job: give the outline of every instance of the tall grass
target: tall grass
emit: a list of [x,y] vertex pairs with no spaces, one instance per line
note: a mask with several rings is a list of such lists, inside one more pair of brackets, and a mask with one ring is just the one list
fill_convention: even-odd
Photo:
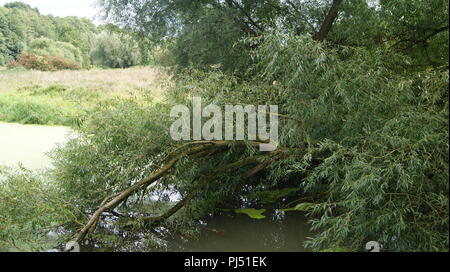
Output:
[[162,69],[146,68],[139,68],[107,70],[73,71],[44,72],[34,71],[0,71],[0,121],[28,124],[76,126],[85,119],[87,115],[94,114],[98,106],[105,103],[114,104],[118,99],[134,97],[145,102],[147,98],[156,99],[161,98],[165,83],[169,85],[170,81]]
[[161,86],[170,82],[170,79],[165,71],[159,68],[143,67],[136,67],[127,69],[98,69],[74,71],[64,71],[48,72],[24,70],[0,70],[0,93],[9,92],[14,92],[25,87],[36,86],[47,87],[51,85],[61,85],[71,87],[82,87],[90,90],[94,90],[121,95],[128,95],[137,91],[143,90],[155,96],[159,96],[163,90]]
[[89,111],[85,104],[76,103],[76,101],[68,99],[62,95],[57,95],[50,93],[46,94],[46,92],[50,92],[56,88],[56,86],[51,86],[47,88],[32,89],[29,91],[17,94],[6,94],[0,95],[0,121],[6,122],[26,124],[49,125],[55,125],[74,126]]

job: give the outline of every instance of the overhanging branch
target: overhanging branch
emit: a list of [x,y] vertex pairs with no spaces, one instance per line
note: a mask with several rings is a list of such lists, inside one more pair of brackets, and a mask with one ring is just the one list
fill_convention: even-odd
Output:
[[[146,188],[153,184],[169,173],[172,168],[183,158],[195,155],[214,148],[219,148],[228,147],[232,145],[241,147],[248,146],[259,146],[262,142],[246,142],[240,141],[236,142],[226,141],[199,141],[197,142],[191,142],[184,145],[177,149],[177,153],[170,153],[166,159],[167,161],[160,169],[156,171],[150,176],[136,183],[120,193],[112,197],[107,197],[100,206],[94,213],[87,223],[76,235],[73,241],[80,242],[85,239],[86,235],[95,229],[103,213],[112,210],[128,199],[132,195],[141,189]],[[236,162],[224,167],[223,169],[228,169],[239,166],[243,163],[256,163],[261,162],[253,158],[247,160]],[[166,213],[162,218],[171,216],[184,206],[185,202],[182,201]],[[189,147],[186,151],[182,151]],[[184,200],[188,201],[189,199]]]

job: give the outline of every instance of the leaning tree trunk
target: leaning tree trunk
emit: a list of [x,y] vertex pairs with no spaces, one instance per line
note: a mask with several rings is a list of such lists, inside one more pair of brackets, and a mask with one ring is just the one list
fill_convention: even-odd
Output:
[[315,40],[322,41],[326,38],[328,34],[331,30],[334,23],[338,15],[339,9],[339,7],[343,1],[344,0],[333,0],[333,3],[324,21],[321,26],[320,30],[318,31],[314,37]]

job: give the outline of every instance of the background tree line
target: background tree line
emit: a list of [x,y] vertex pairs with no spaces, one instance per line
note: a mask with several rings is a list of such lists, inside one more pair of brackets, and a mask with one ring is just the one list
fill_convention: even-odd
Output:
[[37,69],[43,69],[38,65],[43,56],[52,57],[60,56],[66,60],[77,64],[81,68],[89,68],[93,65],[102,67],[123,68],[143,64],[141,50],[136,40],[132,34],[118,31],[118,29],[105,26],[98,27],[86,18],[70,17],[58,17],[40,14],[39,10],[21,2],[12,2],[0,7],[0,67],[18,60],[22,54],[31,54],[35,56],[24,56],[27,60],[21,62],[26,63],[32,60]]

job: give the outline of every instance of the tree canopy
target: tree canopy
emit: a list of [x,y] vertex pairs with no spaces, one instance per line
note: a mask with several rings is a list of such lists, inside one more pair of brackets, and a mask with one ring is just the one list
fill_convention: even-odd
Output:
[[319,40],[326,39],[330,44],[343,46],[384,47],[392,47],[410,55],[414,55],[415,65],[443,65],[448,57],[448,3],[443,0],[437,0],[432,2],[399,0],[393,1],[368,1],[364,0],[338,1],[314,0],[310,1],[288,0],[278,0],[250,1],[242,0],[212,0],[192,1],[172,0],[122,1],[100,0],[104,17],[122,27],[137,31],[156,41],[171,39],[175,40],[174,52],[180,64],[187,65],[191,63],[207,65],[222,63],[226,69],[234,69],[249,62],[247,51],[255,48],[258,44],[242,44],[243,40],[248,37],[261,37],[273,30],[289,31],[299,35],[308,35]]
[[[36,46],[41,47],[38,49],[46,51],[40,53],[62,53],[60,52],[55,52],[57,46],[63,46],[56,51],[66,51],[62,55],[67,56],[67,52],[68,46],[63,43],[69,44],[75,48],[70,50],[79,50],[78,54],[73,52],[69,59],[75,60],[87,68],[90,64],[89,54],[90,48],[90,42],[97,31],[95,25],[87,19],[82,19],[75,17],[69,17],[63,18],[45,15],[41,15],[37,9],[32,8],[28,5],[21,2],[13,2],[0,7],[0,31],[3,37],[0,47],[0,53],[2,61],[0,65],[6,64],[17,59],[20,54],[27,51],[36,51]],[[43,45],[48,45],[48,48],[42,48]]]

